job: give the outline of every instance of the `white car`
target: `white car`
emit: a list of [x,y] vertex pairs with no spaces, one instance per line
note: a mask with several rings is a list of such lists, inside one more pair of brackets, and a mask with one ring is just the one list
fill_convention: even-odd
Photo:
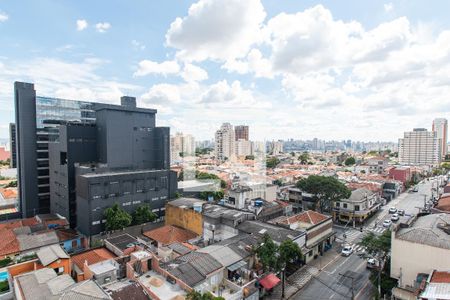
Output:
[[349,245],[345,245],[342,249],[341,254],[344,256],[350,256],[353,252],[353,247]]
[[391,221],[394,222],[398,221],[399,219],[399,214],[396,213],[391,216]]
[[389,208],[389,213],[391,214],[395,214],[397,211],[398,210],[394,207],[390,207],[392,208]]
[[383,225],[383,227],[389,228],[391,226],[392,222],[391,220],[387,219],[388,220],[384,220]]

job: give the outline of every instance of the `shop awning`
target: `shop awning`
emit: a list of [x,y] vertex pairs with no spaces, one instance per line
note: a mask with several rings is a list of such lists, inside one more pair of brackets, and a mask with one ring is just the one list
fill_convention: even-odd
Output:
[[235,271],[246,265],[246,262],[244,261],[240,261],[238,262],[237,262],[231,265],[227,268],[230,271]]
[[278,284],[279,284],[281,280],[275,275],[272,273],[269,274],[260,280],[259,281],[260,284],[267,290],[269,290],[273,288]]

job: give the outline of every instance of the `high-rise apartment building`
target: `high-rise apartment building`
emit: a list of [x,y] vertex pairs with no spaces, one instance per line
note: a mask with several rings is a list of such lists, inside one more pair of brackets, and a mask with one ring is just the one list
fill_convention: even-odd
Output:
[[283,153],[283,142],[281,141],[273,141],[269,143],[269,153],[271,153],[273,155],[280,155],[278,154]]
[[439,165],[441,158],[440,150],[441,146],[441,139],[438,138],[436,132],[427,130],[423,128],[415,128],[413,131],[404,133],[404,137],[399,139],[399,163],[405,165]]
[[224,160],[231,159],[235,154],[235,132],[233,126],[229,123],[223,123],[220,129],[216,131],[215,136],[215,148],[216,158],[221,161],[226,161]]
[[253,154],[252,147],[252,142],[247,140],[242,139],[238,139],[240,140],[235,141],[235,145],[236,149],[235,153],[237,157],[243,157],[248,156]]
[[194,137],[190,134],[185,134],[178,132],[174,135],[170,137],[170,149],[171,161],[172,163],[178,161],[182,160],[183,157],[190,156],[195,156],[195,141]]
[[249,126],[245,125],[237,125],[239,126],[235,126],[235,139],[236,141],[241,140],[249,141]]
[[432,131],[436,132],[437,136],[437,138],[441,139],[440,146],[441,157],[444,159],[447,153],[447,147],[448,123],[447,119],[443,118],[437,118],[433,120],[432,129]]

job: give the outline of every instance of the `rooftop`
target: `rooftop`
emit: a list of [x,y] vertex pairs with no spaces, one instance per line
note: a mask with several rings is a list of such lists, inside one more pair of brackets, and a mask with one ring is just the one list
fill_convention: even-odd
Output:
[[[150,290],[156,296],[161,299],[185,299],[186,292],[177,285],[169,282],[162,276],[158,274],[153,271],[149,271],[143,275],[138,279],[140,283]],[[129,298],[122,298],[127,300],[133,298],[127,297]]]
[[168,245],[174,243],[186,242],[187,241],[196,238],[197,234],[185,229],[171,225],[165,225],[165,226],[152,230],[143,233],[145,236],[163,245]]
[[354,190],[351,192],[351,196],[347,199],[343,199],[340,201],[355,202],[360,202],[365,200],[365,197],[370,196],[374,193],[373,192],[365,188],[359,188],[355,190]]
[[305,234],[305,232],[294,230],[289,229],[279,226],[258,221],[245,221],[236,227],[241,231],[250,234],[260,238],[266,233],[269,234],[272,239],[277,242],[280,243],[287,239],[293,240]]
[[297,223],[303,223],[313,225],[315,225],[327,220],[331,219],[331,217],[311,210],[308,210],[303,212],[289,217],[287,216],[282,216],[277,218],[270,221],[272,223],[289,225]]
[[75,255],[71,257],[73,263],[81,270],[83,270],[83,266],[85,262],[89,265],[93,264],[116,257],[114,254],[105,248],[95,248],[97,249],[92,249]]
[[46,266],[57,260],[62,259],[68,259],[69,257],[66,253],[61,247],[60,245],[53,245],[45,247],[44,247],[37,251],[37,255],[40,261],[43,266]]
[[200,199],[181,197],[183,198],[176,199],[169,202],[168,203],[169,205],[186,208],[193,208],[194,205],[198,203],[204,204],[207,203],[207,202]]
[[106,241],[110,243],[114,246],[123,251],[134,246],[135,245],[139,243],[137,239],[127,233],[120,235],[106,239]]
[[450,249],[450,234],[446,232],[448,232],[448,227],[450,223],[450,214],[443,213],[439,214],[432,214],[420,217],[408,228],[401,228],[396,234],[396,238],[399,239],[430,246],[439,248]]
[[150,298],[140,284],[136,282],[124,281],[120,282],[117,282],[103,287],[110,295],[113,300],[131,300],[129,299],[138,300],[146,300]]

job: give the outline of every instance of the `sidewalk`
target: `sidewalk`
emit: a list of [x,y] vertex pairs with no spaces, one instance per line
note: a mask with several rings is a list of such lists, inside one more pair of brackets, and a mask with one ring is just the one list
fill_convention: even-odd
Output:
[[[294,295],[308,283],[312,278],[320,273],[321,269],[336,259],[339,254],[334,247],[333,248],[323,254],[323,256],[312,261],[309,264],[302,267],[294,273],[287,278],[285,282],[285,299],[289,299],[290,297]],[[281,283],[275,287],[271,295],[264,298],[266,299],[281,299],[282,285]]]

